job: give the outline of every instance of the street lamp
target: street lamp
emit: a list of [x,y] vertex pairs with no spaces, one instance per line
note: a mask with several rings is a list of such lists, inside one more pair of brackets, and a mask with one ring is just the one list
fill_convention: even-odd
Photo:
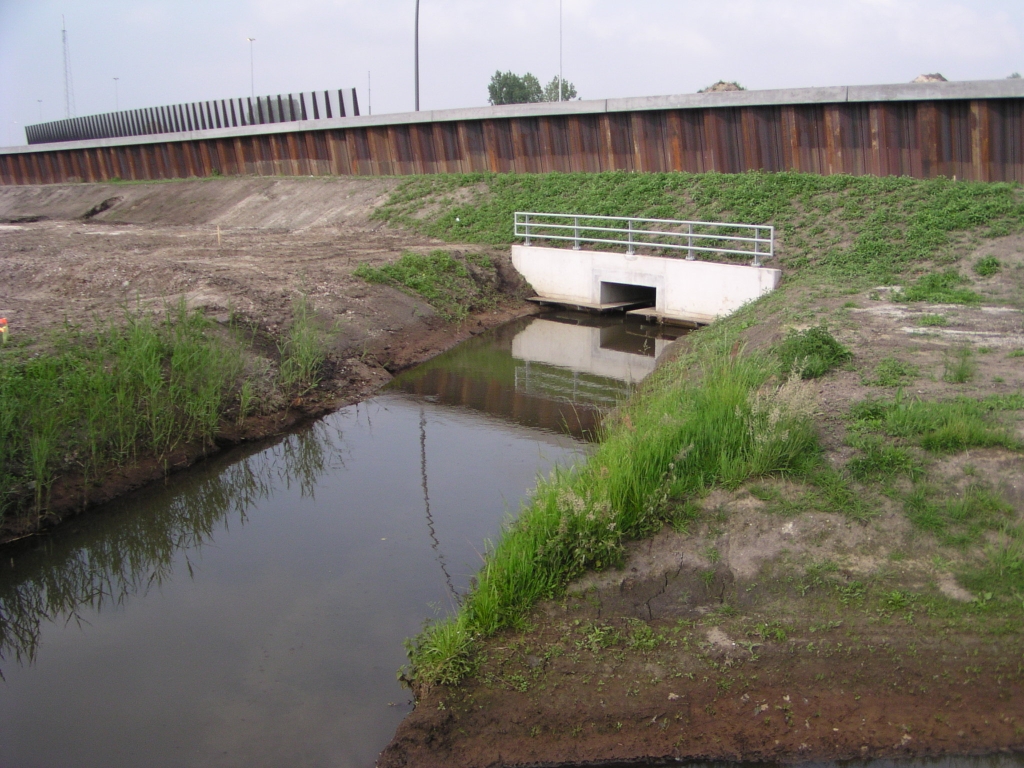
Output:
[[562,42],[563,38],[562,29],[562,12],[563,0],[559,0],[559,75],[558,98],[559,103],[563,100],[563,46]]
[[257,38],[249,37],[247,39],[250,43],[250,68],[251,90],[251,94],[252,98],[255,98],[254,83],[253,44]]
[[415,11],[415,25],[414,48],[415,70],[415,111],[420,111],[419,70],[419,13],[420,1],[416,0]]
[[115,111],[119,111],[119,104],[118,85],[119,77],[112,77],[115,85]]

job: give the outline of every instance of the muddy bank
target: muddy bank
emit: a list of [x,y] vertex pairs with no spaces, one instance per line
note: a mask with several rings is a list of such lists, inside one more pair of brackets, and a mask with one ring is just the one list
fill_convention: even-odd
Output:
[[[1024,752],[1024,605],[1019,592],[965,588],[964,574],[977,573],[1008,545],[1000,532],[1024,524],[1024,454],[1016,447],[983,447],[933,454],[903,442],[918,475],[870,475],[854,483],[851,498],[820,496],[800,480],[763,478],[703,496],[679,531],[668,525],[653,539],[631,543],[625,566],[575,581],[564,598],[539,605],[520,631],[505,631],[480,643],[473,672],[459,685],[419,689],[417,705],[378,760],[378,767],[579,765],[670,760],[809,761]],[[1024,240],[1014,237],[990,241],[964,261],[996,254],[1004,266],[999,276],[973,279],[985,302],[975,306],[894,302],[885,290],[848,294],[790,286],[740,319],[746,350],[767,349],[790,331],[825,321],[854,355],[851,363],[806,387],[827,466],[841,471],[863,453],[863,425],[851,423],[851,405],[867,400],[1016,401],[1024,386],[1021,290],[1024,285]],[[912,522],[908,499],[914,492],[959,511],[975,493],[991,493],[1001,516],[984,535],[957,544]],[[1024,442],[1024,417],[1012,404],[992,419]],[[962,379],[949,375],[954,362],[966,356],[972,368]]]
[[[11,341],[44,351],[49,331],[67,322],[86,328],[122,318],[126,308],[157,311],[181,297],[222,325],[244,326],[254,336],[256,353],[273,361],[282,332],[289,326],[295,297],[306,296],[322,328],[329,330],[325,379],[313,392],[287,400],[269,398],[263,412],[240,423],[224,424],[213,445],[186,445],[159,459],[145,459],[110,473],[104,482],[84,489],[71,470],[54,485],[50,506],[41,519],[5,520],[0,542],[54,526],[67,515],[109,500],[231,446],[278,434],[341,406],[368,397],[396,373],[429,358],[472,335],[533,310],[522,300],[528,291],[502,249],[457,246],[382,227],[370,217],[394,184],[389,180],[283,180],[233,179],[156,184],[68,185],[0,189],[0,315],[8,319]],[[477,276],[498,299],[492,307],[457,324],[447,322],[425,301],[388,286],[370,284],[351,274],[360,264],[378,266],[398,260],[404,252],[427,253],[439,247],[454,254],[484,254],[494,268]]]

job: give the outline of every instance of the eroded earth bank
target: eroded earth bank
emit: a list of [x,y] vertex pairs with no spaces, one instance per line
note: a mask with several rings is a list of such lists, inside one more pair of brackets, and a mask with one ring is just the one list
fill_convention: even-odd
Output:
[[[280,433],[296,424],[368,396],[398,372],[466,338],[531,310],[521,299],[527,290],[509,262],[507,250],[476,246],[465,248],[383,225],[370,217],[396,184],[393,180],[220,179],[150,184],[88,184],[0,188],[0,317],[7,318],[9,352],[18,346],[26,356],[53,351],[53,334],[69,326],[87,332],[140,313],[158,316],[181,300],[214,322],[213,334],[239,328],[247,335],[247,379],[254,384],[253,404],[241,420],[232,412],[224,413],[213,439],[178,445],[162,456],[142,454],[82,489],[80,457],[63,457],[43,513],[4,519],[0,540],[11,540],[51,526],[68,514],[109,499],[186,466],[220,448]],[[460,294],[464,311],[458,317],[444,316],[420,297],[352,275],[361,264],[376,268],[399,261],[404,254],[427,255],[439,248],[465,267],[469,277]],[[325,354],[315,389],[296,392],[275,385],[272,374],[299,298],[311,308]]]

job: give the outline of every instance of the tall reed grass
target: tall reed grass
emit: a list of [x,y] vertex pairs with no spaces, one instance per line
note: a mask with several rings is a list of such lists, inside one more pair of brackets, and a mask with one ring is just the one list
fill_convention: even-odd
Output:
[[731,356],[722,342],[664,367],[645,390],[608,423],[600,446],[587,462],[573,469],[559,469],[540,483],[518,518],[506,524],[497,542],[489,548],[474,588],[465,597],[458,615],[429,627],[409,645],[410,666],[405,675],[421,686],[452,682],[469,669],[475,639],[521,624],[536,601],[560,595],[570,581],[587,570],[620,564],[626,541],[648,535],[662,526],[686,500],[718,485],[733,487],[752,477],[810,471],[819,454],[811,419],[812,398],[806,385],[796,377],[782,382],[772,377],[778,363],[764,355]]
[[84,489],[105,467],[133,462],[141,452],[161,458],[183,443],[211,439],[217,430],[221,414],[234,405],[244,365],[244,346],[213,331],[213,325],[200,311],[189,311],[183,301],[167,308],[163,316],[127,311],[120,323],[112,323],[90,331],[68,325],[49,340],[53,352],[29,357],[21,350],[9,349],[0,354],[0,516],[29,503],[37,515],[46,508],[53,482],[59,474],[81,475]]

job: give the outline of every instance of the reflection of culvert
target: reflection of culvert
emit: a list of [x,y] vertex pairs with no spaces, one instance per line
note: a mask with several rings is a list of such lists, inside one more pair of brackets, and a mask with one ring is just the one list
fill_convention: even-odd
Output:
[[90,219],[109,209],[122,200],[122,197],[115,196],[106,199],[88,210],[82,215],[82,219]]

